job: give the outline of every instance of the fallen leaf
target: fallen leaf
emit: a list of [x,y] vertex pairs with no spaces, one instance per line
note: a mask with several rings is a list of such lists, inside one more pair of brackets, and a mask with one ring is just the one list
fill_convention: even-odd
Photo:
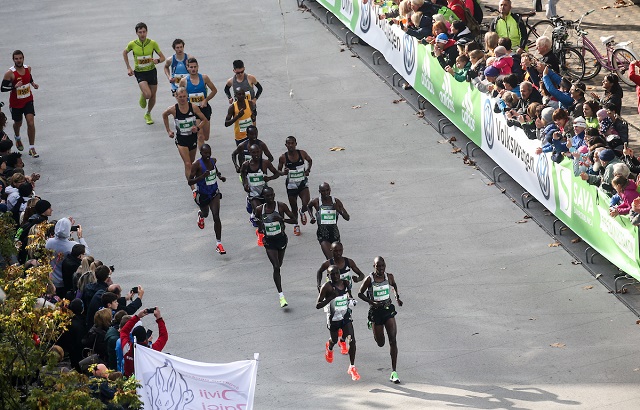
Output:
[[477,335],[480,333],[478,332],[474,332],[476,333],[472,333],[472,336]]
[[[515,199],[512,198],[511,201],[513,203],[517,202],[515,200]],[[503,192],[507,190],[505,190],[501,192],[505,193]]]
[[352,54],[351,57],[357,58],[361,58],[357,55]]
[[517,224],[521,224],[529,222],[528,221],[524,219],[522,220],[516,221]]
[[335,146],[337,147],[332,147],[331,146],[330,151],[343,151],[346,149],[343,147]]
[[457,141],[456,137],[454,136],[450,137],[449,140],[450,142]]
[[560,228],[560,232],[562,232],[568,229],[566,226],[564,226]]
[[390,184],[393,185],[396,183],[394,181],[390,181]]
[[530,321],[533,321],[537,319],[534,317],[529,318]]
[[559,247],[561,244],[559,242],[555,242],[548,245],[550,247]]
[[581,238],[574,238],[576,239],[572,239],[571,242],[572,243],[577,243],[581,242]]
[[572,260],[571,263],[574,265],[580,265],[583,263],[581,262],[576,260]]
[[640,326],[640,320],[638,320],[637,319],[636,324],[639,324]]
[[603,275],[600,273],[596,275],[595,278],[596,279],[598,279]]
[[468,155],[465,155],[463,158],[463,163],[468,165],[470,166],[474,166],[476,165],[475,161],[471,160]]
[[392,104],[397,104],[401,102],[405,102],[406,100],[403,98],[401,98],[399,99],[391,101],[394,103]]
[[593,286],[591,285],[587,285],[589,286],[586,286],[582,289],[587,290],[593,289]]
[[490,181],[485,185],[491,186],[495,185],[495,183],[491,181]]
[[338,51],[343,52],[346,50],[341,48],[341,49]]
[[453,147],[452,151],[450,152],[454,154],[461,152],[462,150],[461,148],[457,147]]
[[501,194],[502,193],[505,193],[507,191],[505,190],[507,189],[504,188],[500,189]]
[[449,143],[449,140],[445,139],[441,139],[436,141],[438,142],[436,143],[443,144]]
[[563,348],[567,345],[563,343],[554,343],[549,346],[559,348]]
[[601,9],[608,9],[612,7],[607,5],[606,6],[602,6]]
[[640,368],[635,368],[633,371],[635,372],[640,371]]
[[419,110],[416,114],[417,117],[420,118],[424,118],[424,112],[423,110]]
[[361,105],[355,105],[351,107],[353,109],[357,109],[362,108]]
[[522,218],[526,219],[530,219],[533,218],[529,215],[526,215]]

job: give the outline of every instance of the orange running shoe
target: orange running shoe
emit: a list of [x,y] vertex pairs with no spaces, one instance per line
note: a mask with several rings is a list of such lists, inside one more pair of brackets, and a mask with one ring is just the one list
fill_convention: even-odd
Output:
[[226,254],[226,251],[221,243],[218,243],[216,247],[216,251],[220,254],[222,255]]
[[330,349],[329,348],[330,344],[327,340],[326,345],[325,358],[328,363],[332,363],[333,361],[333,351]]
[[341,339],[343,335],[343,330],[340,328],[338,331],[338,338],[340,338]]
[[301,233],[299,225],[295,225],[293,229],[293,232],[295,236],[300,236],[301,234]]
[[258,237],[257,241],[257,245],[261,247],[265,246],[264,245],[263,238],[264,238],[264,234],[260,233],[258,229],[256,229],[256,236]]
[[348,369],[348,374],[351,375],[353,381],[356,381],[360,379],[360,376],[355,366],[354,365],[350,365]]
[[198,211],[198,216],[197,225],[200,229],[204,229],[205,225],[205,220],[202,216],[200,211]]

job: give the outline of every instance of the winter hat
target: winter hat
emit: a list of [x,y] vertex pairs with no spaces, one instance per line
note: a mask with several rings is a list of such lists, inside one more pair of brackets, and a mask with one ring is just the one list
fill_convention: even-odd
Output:
[[485,76],[488,77],[498,77],[500,73],[499,69],[496,68],[492,66],[487,66],[484,71]]
[[573,123],[574,127],[579,127],[586,128],[586,120],[581,116],[574,118]]
[[608,117],[608,113],[607,113],[606,109],[599,109],[596,114],[599,121],[601,121],[605,118]]
[[606,134],[608,130],[612,127],[613,124],[611,119],[608,116],[604,118],[600,120],[599,119],[600,126],[600,130],[601,134]]
[[588,147],[585,145],[583,145],[578,148],[578,152],[582,154],[587,154],[589,151]]
[[505,47],[503,46],[498,46],[494,49],[494,53],[496,57],[500,57],[506,55],[507,53],[507,51]]
[[542,110],[541,117],[541,118],[546,124],[550,124],[553,122],[552,115],[553,117],[554,108],[550,107],[547,107]]
[[34,208],[36,214],[42,214],[45,212],[50,208],[51,208],[51,203],[48,201],[41,199],[36,204]]
[[446,33],[440,33],[436,38],[436,42],[441,43],[446,43],[449,39]]
[[613,150],[609,149],[605,149],[601,151],[600,150],[599,157],[601,161],[609,162],[615,158],[615,154]]

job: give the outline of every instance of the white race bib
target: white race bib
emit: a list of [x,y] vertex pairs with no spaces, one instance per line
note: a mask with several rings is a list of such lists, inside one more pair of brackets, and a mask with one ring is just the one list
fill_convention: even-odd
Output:
[[249,119],[239,120],[239,124],[238,122],[240,132],[244,133],[249,126],[254,124],[251,118],[247,118]]
[[28,98],[31,94],[30,88],[30,84],[26,84],[16,88],[16,95],[18,99],[23,99]]
[[147,55],[143,56],[137,56],[136,58],[138,65],[139,68],[148,67],[152,65],[153,65],[153,60],[152,55]]
[[206,185],[213,185],[217,183],[217,174],[214,169],[213,172],[213,173],[205,178],[205,181]]
[[195,93],[189,94],[189,99],[192,104],[195,103],[199,103],[205,100],[205,97],[203,92],[199,92],[201,93]]
[[282,228],[280,222],[275,221],[277,222],[266,222],[264,223],[265,231],[265,235],[268,236],[274,236],[279,234],[282,232]]
[[334,225],[337,224],[337,211],[335,210],[331,210],[321,209],[320,212],[320,219],[319,223],[322,224],[330,224]]

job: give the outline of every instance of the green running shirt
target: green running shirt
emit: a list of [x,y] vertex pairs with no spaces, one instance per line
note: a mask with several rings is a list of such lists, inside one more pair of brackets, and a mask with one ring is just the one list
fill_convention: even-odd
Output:
[[145,40],[144,44],[138,39],[128,42],[127,51],[133,51],[135,63],[134,71],[141,72],[154,70],[155,66],[153,59],[153,54],[154,50],[159,56],[160,52],[159,45],[154,40],[148,39]]

